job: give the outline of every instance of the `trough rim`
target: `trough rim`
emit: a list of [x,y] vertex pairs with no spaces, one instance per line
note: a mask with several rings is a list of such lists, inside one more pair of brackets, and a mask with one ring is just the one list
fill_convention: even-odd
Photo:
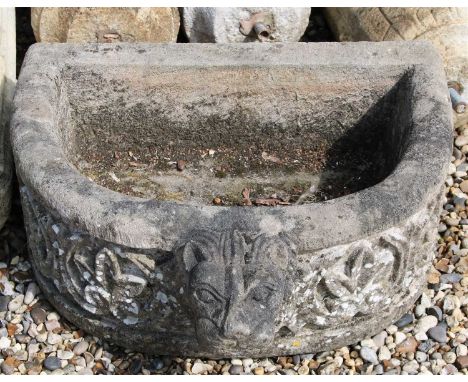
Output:
[[[316,250],[357,240],[401,223],[423,208],[438,194],[446,176],[452,150],[452,120],[447,87],[441,60],[434,47],[427,41],[412,42],[302,43],[246,44],[152,44],[148,43],[84,44],[36,43],[27,52],[17,85],[11,129],[11,137],[17,172],[20,182],[57,215],[77,229],[103,240],[129,247],[172,250],[180,238],[193,229],[207,229],[218,230],[226,224],[238,226],[242,230],[272,235],[282,232],[294,234],[302,250]],[[372,67],[382,69],[398,66],[411,71],[412,128],[407,141],[407,149],[393,171],[383,181],[363,190],[331,200],[304,205],[281,207],[263,207],[190,205],[165,201],[149,200],[122,194],[98,185],[79,172],[66,158],[56,125],[55,115],[59,93],[58,80],[63,67],[93,63],[99,65],[121,64],[163,66],[200,66],[209,67],[244,64],[248,66],[285,65]]]

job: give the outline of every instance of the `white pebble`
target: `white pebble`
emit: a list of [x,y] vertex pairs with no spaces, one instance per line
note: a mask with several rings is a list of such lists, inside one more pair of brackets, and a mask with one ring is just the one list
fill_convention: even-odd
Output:
[[436,326],[438,322],[437,318],[433,316],[429,315],[427,316],[421,317],[418,321],[414,329],[415,334],[416,333],[420,333],[421,332],[425,333],[430,329]]
[[450,163],[448,169],[448,174],[451,175],[455,173],[456,171],[456,166],[452,163]]
[[397,345],[404,341],[406,339],[406,335],[404,333],[400,332],[396,332],[394,336],[395,338],[395,344],[397,344]]
[[11,343],[11,342],[10,338],[6,337],[1,337],[0,340],[0,350],[4,350],[10,347]]
[[62,338],[60,335],[53,333],[49,333],[47,337],[47,342],[52,345],[58,344],[62,342]]
[[73,358],[74,354],[72,351],[60,350],[58,350],[57,353],[57,357],[61,359],[62,360],[68,360],[72,358]]
[[47,314],[47,320],[60,320],[60,316],[55,312],[54,312]]
[[28,285],[25,295],[24,300],[24,304],[29,305],[34,299],[38,291],[38,288],[36,283],[32,282]]
[[420,341],[424,341],[428,339],[428,335],[427,337],[426,333],[422,332],[417,332],[419,333],[416,333],[414,337],[415,337],[416,340]]
[[468,348],[467,346],[463,344],[459,344],[456,348],[456,352],[457,356],[464,356],[468,355]]
[[21,307],[23,303],[24,299],[24,295],[19,295],[17,296],[9,302],[8,306],[8,310],[11,312],[15,312],[19,310]]
[[378,357],[380,361],[386,360],[390,360],[391,358],[391,353],[387,346],[383,346],[379,349],[379,353]]

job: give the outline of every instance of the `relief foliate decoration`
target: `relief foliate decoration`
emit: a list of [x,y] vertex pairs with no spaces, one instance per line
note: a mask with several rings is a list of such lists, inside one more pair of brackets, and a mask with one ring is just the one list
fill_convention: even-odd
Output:
[[21,188],[33,265],[43,280],[77,310],[86,312],[108,326],[138,327],[148,333],[176,331],[196,340],[202,349],[211,346],[243,348],[267,346],[276,336],[297,336],[309,330],[321,330],[338,325],[350,325],[356,318],[368,316],[399,303],[412,289],[419,288],[420,275],[429,266],[435,241],[436,207],[432,206],[416,214],[401,226],[392,228],[369,238],[312,252],[301,251],[293,237],[284,233],[273,235],[245,233],[238,229],[222,231],[195,230],[189,233],[170,251],[133,249],[107,242],[76,230],[54,217],[34,199],[26,188]]
[[301,268],[304,276],[296,285],[291,303],[296,305],[297,311],[292,324],[298,330],[303,326],[313,329],[324,329],[338,325],[351,325],[354,319],[373,315],[396,306],[411,293],[419,290],[422,274],[426,273],[431,263],[436,241],[436,227],[438,207],[437,202],[427,210],[421,211],[413,216],[402,226],[389,229],[372,238],[359,240],[350,244],[336,246],[309,254],[309,260]]

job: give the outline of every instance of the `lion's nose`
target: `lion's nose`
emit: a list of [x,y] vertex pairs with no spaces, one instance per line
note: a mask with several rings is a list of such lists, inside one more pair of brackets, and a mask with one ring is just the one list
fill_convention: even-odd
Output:
[[224,324],[223,333],[225,338],[238,340],[239,339],[250,336],[251,332],[249,327],[246,323],[245,318],[240,317],[240,315],[235,312],[229,312]]

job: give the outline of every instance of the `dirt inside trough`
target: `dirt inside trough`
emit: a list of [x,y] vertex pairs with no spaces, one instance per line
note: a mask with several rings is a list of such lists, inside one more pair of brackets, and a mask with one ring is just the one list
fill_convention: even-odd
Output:
[[383,76],[377,69],[369,75],[370,70],[324,67],[318,69],[311,67],[281,66],[236,67],[220,66],[215,68],[139,66],[123,65],[116,67],[90,65],[66,68],[62,73],[63,105],[60,122],[62,138],[69,158],[79,171],[99,185],[124,194],[145,198],[199,205],[237,205],[270,206],[309,203],[331,199],[352,193],[377,183],[386,177],[397,162],[408,114],[406,99],[409,83],[399,67]]
[[153,156],[140,150],[122,152],[117,150],[110,156],[100,155],[95,152],[82,155],[77,163],[78,169],[91,180],[105,187],[118,192],[143,198],[220,205],[247,205],[268,206],[298,204],[314,202],[335,198],[359,190],[368,180],[365,176],[373,166],[365,154],[342,156],[342,164],[346,164],[345,168],[337,162],[333,168],[325,169],[327,163],[324,145],[322,150],[297,150],[293,153],[269,153],[254,147],[249,152],[237,152],[231,149],[221,147],[172,153],[169,149]]

